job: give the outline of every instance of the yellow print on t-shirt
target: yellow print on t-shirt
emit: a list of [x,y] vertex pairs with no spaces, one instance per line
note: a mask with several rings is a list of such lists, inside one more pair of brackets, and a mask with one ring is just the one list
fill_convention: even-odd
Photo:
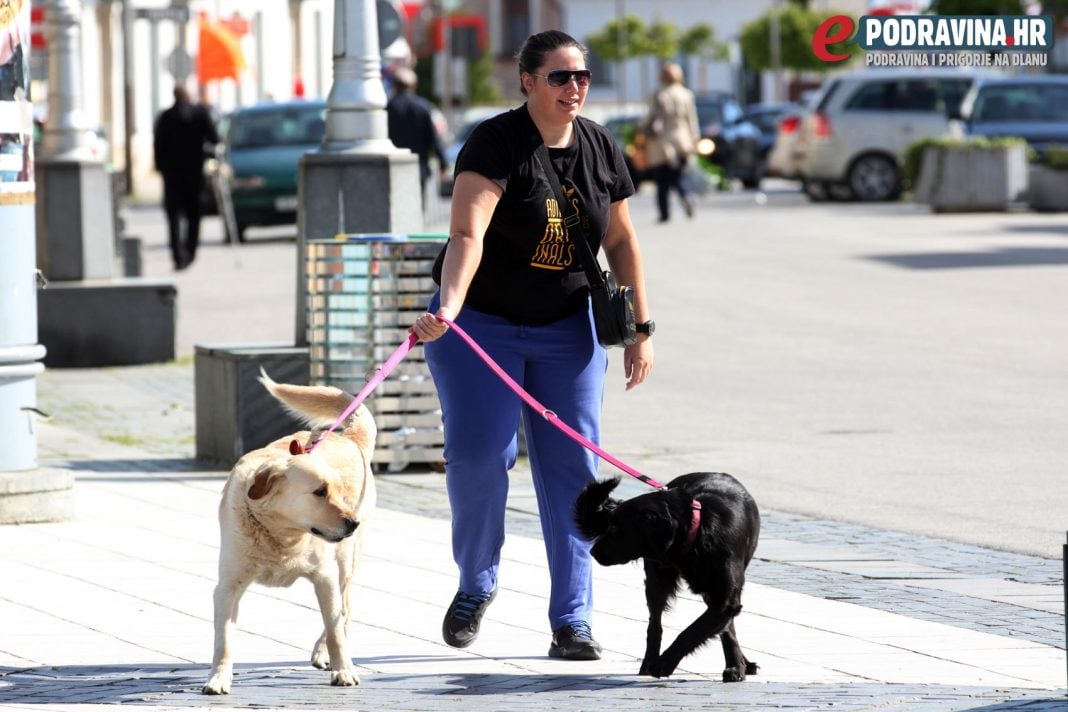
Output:
[[570,239],[568,229],[564,223],[560,208],[555,198],[548,198],[545,203],[546,211],[546,224],[543,236],[536,247],[531,263],[532,267],[555,270],[564,270],[571,266],[574,254],[574,246]]

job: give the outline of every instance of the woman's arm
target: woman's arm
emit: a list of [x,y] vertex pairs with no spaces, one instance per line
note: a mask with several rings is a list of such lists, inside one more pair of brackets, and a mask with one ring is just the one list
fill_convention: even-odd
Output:
[[[465,171],[456,176],[451,207],[450,240],[443,263],[441,281],[441,304],[436,314],[454,320],[460,313],[470,284],[481,261],[484,235],[503,191],[501,187],[487,178],[472,171]],[[411,329],[423,342],[433,341],[445,333],[447,326],[436,319],[434,315],[428,313],[420,316]]]
[[[633,286],[635,294],[635,313],[637,322],[641,323],[650,319],[645,287],[643,264],[635,230],[630,217],[628,203],[626,199],[611,204],[609,225],[603,243],[608,264],[620,284]],[[653,361],[653,348],[649,335],[639,334],[635,343],[626,347],[624,351],[624,375],[627,380],[627,390],[641,384],[651,372]]]

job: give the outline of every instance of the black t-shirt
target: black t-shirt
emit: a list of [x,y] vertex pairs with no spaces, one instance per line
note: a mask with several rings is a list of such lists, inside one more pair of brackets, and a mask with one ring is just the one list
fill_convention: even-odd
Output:
[[[566,149],[549,149],[550,157],[562,184],[567,205],[561,208],[534,152],[542,140],[524,105],[482,122],[470,136],[456,160],[456,173],[471,170],[497,183],[504,190],[485,234],[482,259],[468,292],[465,304],[483,312],[501,316],[519,324],[534,325],[549,323],[563,318],[586,305],[587,288],[575,289],[568,273],[582,273],[581,261],[572,241],[579,235],[570,233],[562,220],[577,210],[595,255],[609,225],[610,205],[635,193],[621,151],[610,131],[580,116],[573,123],[577,139]],[[439,285],[444,249],[435,264],[434,276]]]

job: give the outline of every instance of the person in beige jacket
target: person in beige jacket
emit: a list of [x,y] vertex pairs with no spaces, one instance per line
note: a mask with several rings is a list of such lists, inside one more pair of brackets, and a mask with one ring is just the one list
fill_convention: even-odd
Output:
[[672,188],[678,193],[687,215],[692,218],[694,207],[689,188],[682,180],[683,170],[694,152],[700,136],[695,99],[692,91],[684,86],[682,69],[677,63],[665,63],[661,69],[660,78],[662,87],[650,100],[649,112],[643,122],[642,127],[647,136],[646,154],[649,165],[653,168],[657,189],[657,201],[660,222],[666,222],[670,219],[669,204],[669,194]]

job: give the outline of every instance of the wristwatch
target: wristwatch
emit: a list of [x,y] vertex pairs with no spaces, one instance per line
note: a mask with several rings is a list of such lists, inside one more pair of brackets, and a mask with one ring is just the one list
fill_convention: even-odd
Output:
[[636,326],[636,332],[640,334],[645,334],[651,337],[654,334],[656,326],[655,321],[649,320],[642,323],[638,323]]

